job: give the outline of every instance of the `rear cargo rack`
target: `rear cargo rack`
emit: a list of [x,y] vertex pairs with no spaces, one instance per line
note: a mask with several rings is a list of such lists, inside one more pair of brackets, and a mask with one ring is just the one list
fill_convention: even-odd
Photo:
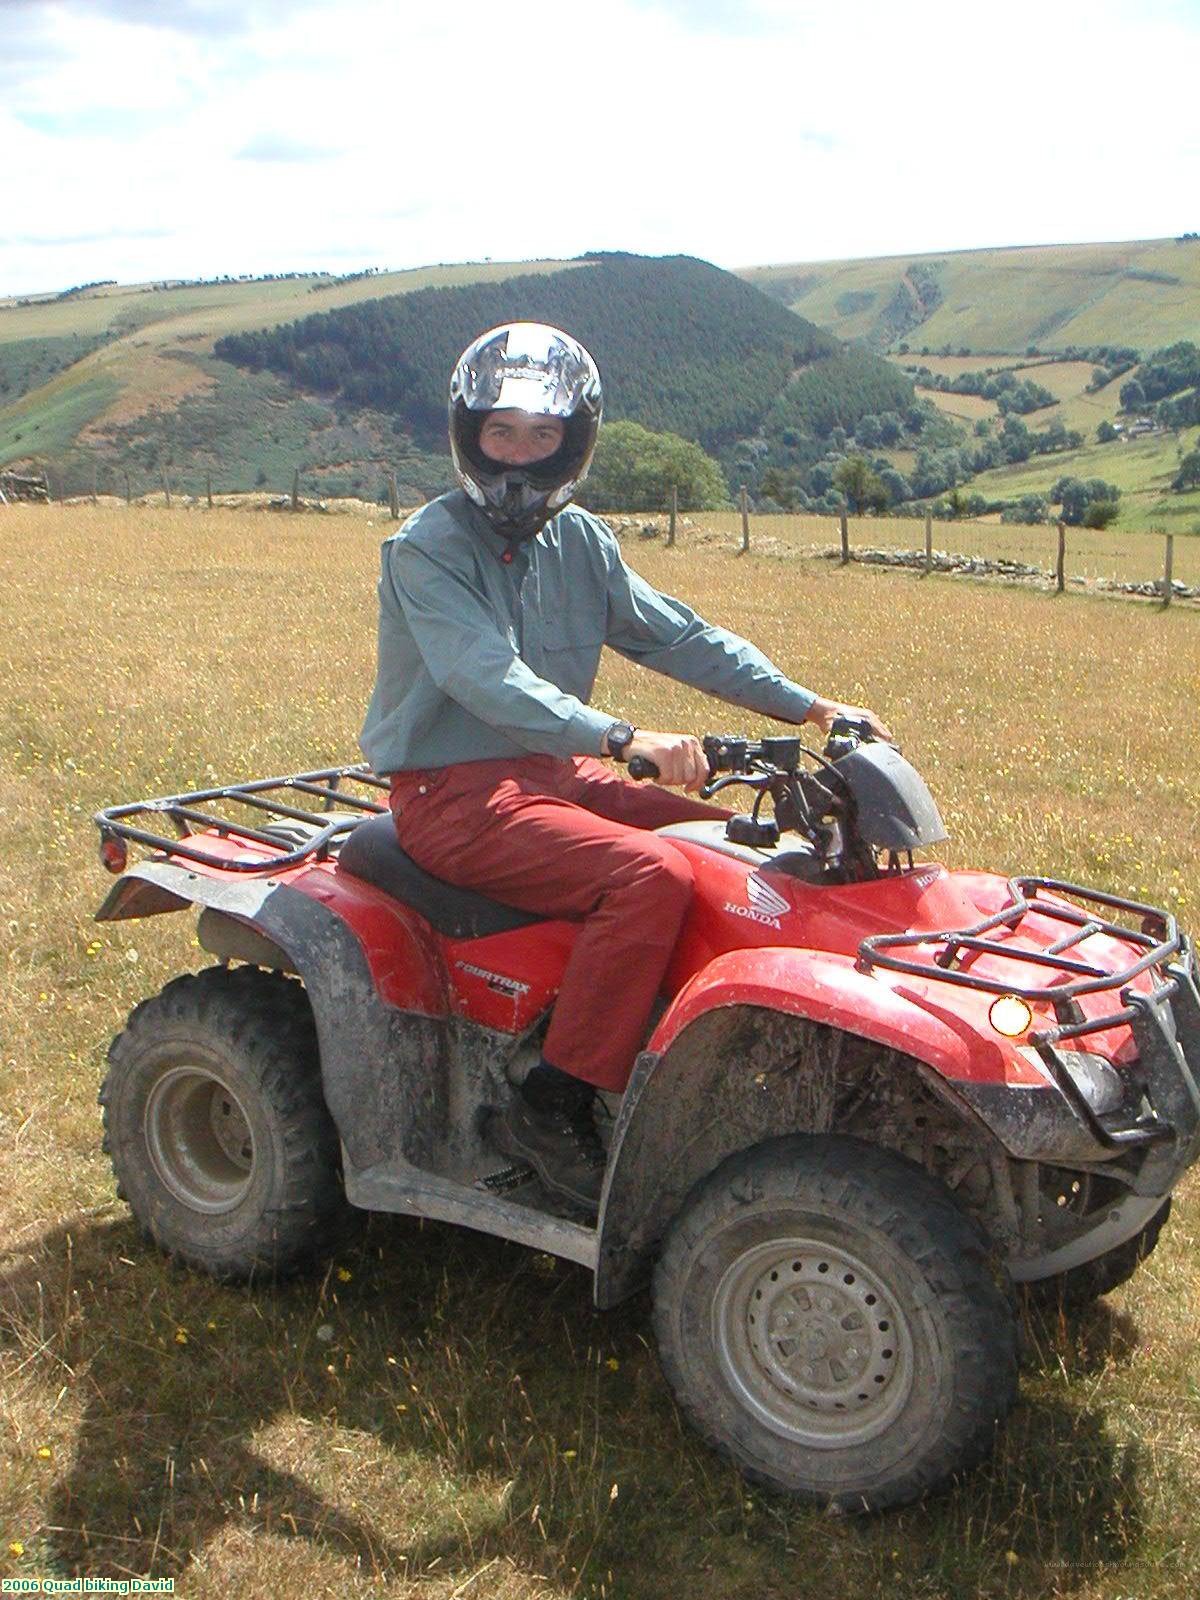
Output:
[[[389,788],[387,781],[360,764],[256,780],[166,797],[142,800],[101,810],[93,818],[100,831],[102,861],[114,871],[124,871],[127,843],[137,843],[155,852],[236,873],[273,874],[309,859],[323,860],[332,855],[360,820],[387,811],[387,805],[366,795]],[[220,838],[272,851],[269,858],[242,859],[207,848],[196,839],[214,831]],[[174,838],[133,822],[134,818],[167,819],[175,828]],[[237,808],[267,816],[261,827],[236,816]]]
[[[1139,1006],[1122,993],[1123,1009],[1104,1017],[1088,1019],[1078,1004],[1078,995],[1121,989],[1142,972],[1162,964],[1184,948],[1174,917],[1164,910],[1066,882],[1042,877],[1020,877],[1007,880],[1012,901],[999,912],[970,928],[868,937],[860,944],[856,967],[865,973],[876,967],[1001,995],[1052,1004],[1058,1026],[1030,1036],[1032,1045],[1045,1046],[1133,1021]],[[964,955],[986,954],[1072,976],[1059,982],[1023,985],[979,976],[962,969]],[[1011,931],[1031,912],[1062,922],[1070,931],[1043,951],[1020,950],[1003,941],[984,937],[998,927]],[[1099,932],[1138,946],[1145,952],[1126,967],[1113,972],[1068,953]],[[1111,911],[1123,912],[1141,920],[1136,929],[1079,907],[1039,898],[1043,890]],[[931,960],[910,960],[891,953],[897,949],[942,945]],[[1167,979],[1163,991],[1173,989],[1175,980]]]

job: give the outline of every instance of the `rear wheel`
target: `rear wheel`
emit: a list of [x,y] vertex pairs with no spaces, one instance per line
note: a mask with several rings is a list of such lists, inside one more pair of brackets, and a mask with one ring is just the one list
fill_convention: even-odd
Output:
[[109,1049],[109,1071],[99,1095],[104,1111],[105,1142],[122,1195],[149,1236],[167,1252],[222,1279],[286,1274],[329,1246],[344,1209],[337,1136],[322,1097],[316,1037],[307,997],[299,984],[271,971],[217,968],[172,980],[158,996],[139,1005]]
[[851,1138],[795,1136],[769,1142],[725,1161],[692,1195],[671,1228],[655,1277],[655,1325],[664,1368],[683,1409],[706,1440],[733,1459],[748,1476],[771,1487],[842,1509],[872,1510],[913,1499],[982,1458],[1016,1392],[1016,1333],[1010,1298],[990,1270],[987,1241],[942,1185],[904,1158]]

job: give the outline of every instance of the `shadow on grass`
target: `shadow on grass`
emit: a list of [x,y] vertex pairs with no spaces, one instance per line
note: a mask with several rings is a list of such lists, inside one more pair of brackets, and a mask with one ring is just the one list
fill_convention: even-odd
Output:
[[1026,1365],[1032,1368],[1047,1368],[1054,1366],[1068,1378],[1091,1376],[1113,1367],[1126,1367],[1134,1357],[1138,1344],[1138,1329],[1132,1317],[1102,1299],[1074,1308],[1050,1301],[1040,1303],[1030,1297],[1022,1305],[1021,1333]]
[[[1103,1409],[1034,1375],[990,1462],[936,1501],[871,1520],[837,1519],[748,1487],[682,1427],[652,1353],[644,1298],[603,1316],[592,1309],[588,1273],[478,1234],[401,1219],[378,1218],[324,1276],[277,1286],[227,1288],[165,1264],[124,1221],[62,1226],[5,1263],[0,1279],[0,1338],[54,1394],[66,1383],[80,1415],[74,1462],[49,1493],[41,1539],[55,1576],[177,1575],[227,1528],[304,1544],[323,1583],[338,1572],[382,1579],[470,1577],[492,1559],[529,1576],[530,1594],[550,1575],[567,1594],[711,1600],[856,1593],[924,1596],[1068,1594],[1135,1551],[1144,1531],[1137,1454],[1108,1436]],[[1090,1313],[1086,1348],[1120,1350],[1135,1336],[1126,1319],[1103,1309]],[[1044,1375],[1060,1358],[1048,1346],[1037,1359]]]

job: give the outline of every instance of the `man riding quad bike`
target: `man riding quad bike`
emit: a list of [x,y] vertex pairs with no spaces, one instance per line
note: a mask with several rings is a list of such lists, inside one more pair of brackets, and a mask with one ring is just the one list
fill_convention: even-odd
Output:
[[[945,835],[930,793],[872,715],[814,699],[750,649],[629,576],[603,536],[561,511],[520,543],[495,524],[458,526],[459,501],[385,549],[380,684],[363,738],[374,768],[337,768],[117,806],[98,814],[104,862],[122,876],[97,915],[107,921],[199,906],[199,941],[221,962],[139,1006],[112,1047],[103,1098],[108,1143],[121,1190],[154,1240],[181,1259],[228,1279],[292,1270],[328,1246],[345,1204],[454,1221],[589,1265],[599,1307],[613,1306],[653,1277],[655,1329],[667,1378],[696,1428],[758,1482],[843,1508],[872,1509],[912,1499],[983,1456],[1016,1391],[1012,1280],[1083,1299],[1121,1283],[1156,1242],[1176,1182],[1198,1154],[1200,1014],[1194,951],[1166,912],[1067,884],[913,863]],[[626,653],[829,734],[820,752],[793,737],[643,735],[586,706],[600,640],[613,635]],[[599,835],[622,896],[651,871],[653,935],[611,916],[609,883],[576,881],[551,850],[591,852]],[[619,747],[632,773],[702,788],[695,802],[615,778],[584,758],[521,755],[554,732]],[[494,500],[519,532],[529,498],[570,492],[558,465],[537,483],[512,467]],[[605,597],[585,641],[553,631],[574,593]],[[513,753],[486,743],[482,705],[525,716]],[[518,351],[518,380],[549,393],[550,344]],[[442,738],[446,762],[384,760],[375,754]],[[435,644],[449,595],[469,613],[447,656]],[[739,786],[754,793],[749,816],[702,803]],[[480,392],[494,402],[512,376],[502,360]],[[537,824],[506,862],[512,818]],[[581,548],[603,563],[603,580],[570,564]],[[480,662],[507,662],[501,680],[477,681]],[[627,1084],[612,1041],[632,1040]],[[631,1030],[627,990],[651,1012]],[[393,628],[392,599],[413,625]],[[130,841],[151,853],[129,867]]]

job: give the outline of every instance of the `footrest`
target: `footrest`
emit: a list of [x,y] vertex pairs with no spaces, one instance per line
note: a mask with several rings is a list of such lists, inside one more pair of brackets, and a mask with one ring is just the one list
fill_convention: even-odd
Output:
[[474,1186],[493,1194],[505,1194],[522,1187],[536,1178],[533,1169],[523,1164],[514,1164],[477,1179]]

